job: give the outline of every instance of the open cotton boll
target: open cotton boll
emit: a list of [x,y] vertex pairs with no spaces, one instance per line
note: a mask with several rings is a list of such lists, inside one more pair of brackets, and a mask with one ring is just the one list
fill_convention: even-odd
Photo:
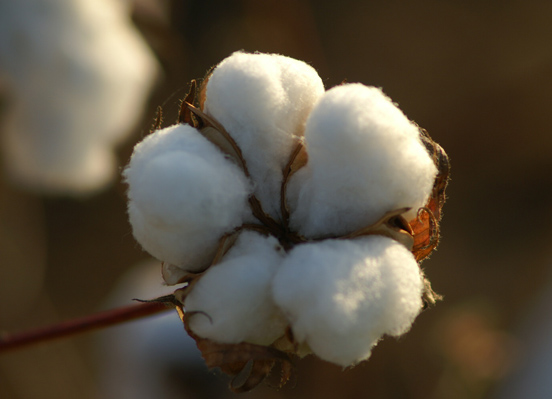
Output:
[[55,194],[85,194],[105,187],[116,174],[114,147],[129,135],[133,127],[139,120],[158,71],[158,65],[153,54],[132,24],[128,4],[117,0],[28,0],[24,1],[3,1],[0,16],[0,74],[5,85],[6,109],[1,125],[3,140],[1,147],[7,168],[16,181],[30,188]]
[[309,160],[308,164],[291,178],[288,187],[288,200],[291,211],[290,226],[307,237],[345,234],[372,224],[389,211],[405,207],[413,208],[406,214],[407,221],[414,218],[418,209],[426,204],[436,176],[436,167],[420,139],[418,127],[409,121],[405,116],[380,89],[359,84],[347,84],[329,90],[314,108],[306,124],[305,138]]
[[[273,236],[266,237],[253,231],[243,231],[235,244],[220,264],[213,265],[193,287],[184,302],[185,310],[193,314],[189,319],[191,329],[200,336],[221,343],[233,343],[248,342],[267,346],[284,334],[287,322],[273,301],[270,286],[274,275],[282,260],[284,251]],[[194,315],[195,311],[201,312]]]
[[324,91],[323,83],[315,70],[304,62],[274,54],[248,54],[237,51],[218,65],[209,78],[204,107],[206,112],[218,120],[232,136],[241,149],[255,186],[255,193],[267,213],[276,219],[280,219],[280,188],[282,180],[282,170],[288,161],[297,137],[303,134],[305,121],[314,104],[322,95]]
[[[128,193],[129,201],[128,212],[134,235],[143,248],[158,259],[175,265],[187,271],[199,271],[209,265],[222,235],[241,225],[248,211],[249,182],[240,169],[223,155],[221,151],[206,139],[195,129],[188,125],[176,125],[149,135],[136,146],[129,165],[124,173],[129,188]],[[166,281],[171,284],[177,281]]]
[[393,240],[382,236],[370,236],[355,240],[328,240],[296,246],[286,257],[274,279],[273,286],[274,300],[290,320],[295,339],[300,343],[307,343],[314,353],[323,359],[345,367],[369,358],[372,348],[383,334],[399,335],[407,331],[422,307],[421,297],[423,285],[418,266],[412,255],[405,247]]

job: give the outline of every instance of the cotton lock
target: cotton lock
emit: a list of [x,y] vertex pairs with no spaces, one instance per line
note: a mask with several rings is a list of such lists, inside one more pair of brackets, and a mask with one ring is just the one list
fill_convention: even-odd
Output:
[[[241,225],[248,211],[247,200],[251,186],[239,169],[212,144],[191,127],[186,125],[176,125],[157,132],[149,136],[135,148],[132,159],[124,174],[129,187],[129,216],[134,235],[144,248],[154,256],[187,272],[201,271],[207,267],[216,250],[218,241],[223,234]],[[171,273],[166,283],[173,284],[178,282],[179,273]]]
[[436,173],[436,167],[420,140],[418,127],[408,120],[404,115],[380,89],[359,84],[349,84],[336,87],[327,91],[310,115],[306,123],[305,141],[310,162],[290,179],[288,191],[291,208],[291,228],[308,237],[318,237],[345,234],[374,222],[386,212],[403,207],[412,208],[404,215],[408,219],[414,218],[418,209],[426,204]]
[[187,311],[191,313],[190,326],[200,336],[222,342],[232,343],[249,342],[268,346],[284,334],[287,323],[280,309],[275,305],[271,292],[271,284],[284,256],[284,250],[274,237],[264,237],[257,232],[244,231],[220,264],[210,268],[186,297],[184,304]]
[[242,151],[255,185],[255,193],[269,215],[276,219],[280,219],[280,188],[282,181],[282,171],[288,160],[297,138],[303,135],[305,121],[314,105],[324,93],[324,87],[321,79],[312,67],[303,62],[279,55],[236,53],[219,64],[207,82],[207,96],[205,102],[205,111],[218,120],[232,136]]
[[329,240],[297,246],[285,258],[273,282],[273,292],[276,304],[282,309],[292,324],[295,337],[299,342],[305,342],[317,356],[345,367],[369,358],[372,348],[384,334],[399,335],[407,331],[421,309],[422,281],[418,265],[405,247],[393,240],[378,235],[354,240]]

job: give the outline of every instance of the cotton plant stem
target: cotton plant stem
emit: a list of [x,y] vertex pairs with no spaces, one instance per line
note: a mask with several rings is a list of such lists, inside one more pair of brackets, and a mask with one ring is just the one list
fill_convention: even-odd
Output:
[[111,326],[174,309],[161,302],[141,302],[139,303],[98,313],[44,327],[18,333],[8,334],[0,333],[0,353],[52,340]]

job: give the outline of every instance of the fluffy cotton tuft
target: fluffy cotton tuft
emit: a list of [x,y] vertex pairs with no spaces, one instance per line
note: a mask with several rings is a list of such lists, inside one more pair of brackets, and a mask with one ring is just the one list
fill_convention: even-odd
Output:
[[317,237],[345,234],[374,223],[388,211],[406,207],[412,208],[405,218],[412,219],[419,208],[425,205],[432,188],[436,173],[436,167],[420,140],[418,127],[408,120],[404,115],[380,89],[359,84],[347,84],[330,89],[314,108],[307,122],[305,134],[309,163],[291,178],[288,187],[288,197],[291,211],[290,226],[307,237]]
[[3,1],[0,16],[0,75],[7,104],[1,125],[2,133],[2,150],[7,169],[16,181],[30,188],[51,193],[70,194],[84,194],[105,187],[117,174],[114,147],[127,137],[140,118],[158,71],[158,66],[154,56],[130,21],[130,11],[125,3],[117,0],[28,0],[24,1]]
[[240,169],[223,155],[221,151],[206,139],[195,129],[187,125],[176,125],[151,134],[136,146],[129,165],[124,173],[129,189],[128,193],[129,201],[128,209],[134,235],[143,248],[159,259],[189,271],[199,271],[207,266],[212,258],[222,235],[241,225],[248,212],[248,196],[250,192],[250,185]]
[[282,170],[289,160],[290,155],[298,136],[302,136],[306,119],[313,106],[324,92],[323,84],[317,72],[309,65],[301,61],[275,54],[251,54],[236,52],[218,65],[209,79],[207,86],[207,97],[205,103],[205,111],[217,119],[231,135],[241,149],[255,186],[255,193],[267,213],[276,219],[280,219],[280,205],[279,196],[282,179]]
[[418,265],[409,251],[397,242],[383,236],[371,236],[354,241],[330,240],[297,246],[286,257],[274,279],[273,288],[275,302],[284,312],[290,321],[295,339],[300,343],[307,343],[314,353],[322,359],[344,366],[348,366],[369,358],[372,348],[383,334],[399,335],[407,331],[422,307],[421,297],[423,285]]
[[212,266],[195,285],[186,299],[184,305],[187,312],[203,312],[190,316],[190,326],[193,331],[202,337],[225,343],[249,342],[262,345],[269,345],[284,334],[287,322],[272,300],[271,289],[271,282],[283,258],[284,251],[274,237],[265,237],[255,232],[243,231],[235,244],[225,257],[222,263]]

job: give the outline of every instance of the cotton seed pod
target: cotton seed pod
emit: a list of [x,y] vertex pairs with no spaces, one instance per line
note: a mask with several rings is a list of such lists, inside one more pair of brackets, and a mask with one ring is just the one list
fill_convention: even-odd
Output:
[[[384,334],[397,336],[407,331],[424,304],[435,303],[436,297],[418,265],[438,244],[438,227],[448,175],[448,157],[426,132],[407,119],[381,90],[357,84],[343,85],[322,94],[320,79],[308,65],[282,56],[235,53],[216,67],[195,102],[195,83],[182,103],[179,123],[213,152],[208,154],[192,141],[158,146],[151,154],[165,154],[177,148],[187,160],[175,160],[155,176],[180,176],[181,172],[169,171],[172,167],[191,171],[190,155],[200,156],[205,178],[193,183],[208,194],[197,194],[198,203],[189,198],[191,192],[175,190],[184,211],[167,205],[151,193],[138,196],[141,208],[156,210],[168,224],[170,212],[194,215],[175,220],[175,228],[162,237],[154,223],[133,229],[158,237],[152,240],[160,246],[174,238],[174,250],[185,248],[182,238],[195,228],[194,245],[177,254],[195,253],[200,262],[165,264],[164,270],[171,281],[186,283],[174,293],[174,300],[187,332],[195,339],[208,367],[219,367],[234,378],[230,388],[236,392],[248,391],[261,382],[277,363],[282,367],[282,384],[290,377],[292,356],[311,354],[342,366],[351,366],[368,358],[374,345]],[[127,175],[132,206],[132,178],[139,187],[148,177],[146,167],[131,167],[142,151],[137,147]],[[206,201],[211,195],[212,181],[226,195],[236,191],[235,200]],[[169,253],[158,255],[165,262]],[[222,157],[220,163],[210,156]],[[196,248],[207,254],[202,258]]]

